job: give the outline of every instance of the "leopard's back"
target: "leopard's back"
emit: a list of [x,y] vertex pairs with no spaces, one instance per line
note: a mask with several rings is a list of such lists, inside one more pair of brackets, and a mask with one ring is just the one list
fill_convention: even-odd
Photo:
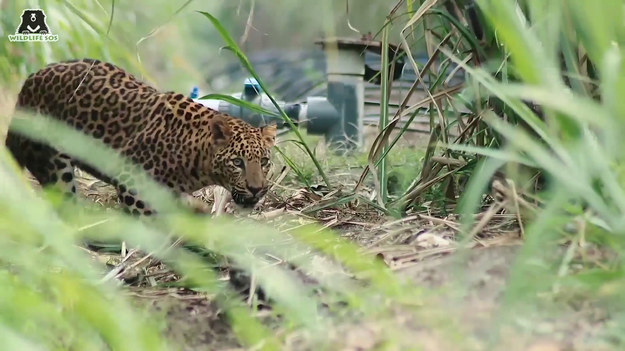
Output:
[[34,110],[62,121],[79,130],[99,139],[115,148],[121,147],[125,141],[143,127],[149,118],[151,109],[159,98],[158,90],[138,80],[131,74],[113,64],[91,59],[82,59],[60,62],[51,64],[32,74],[26,79],[18,96],[17,108]]

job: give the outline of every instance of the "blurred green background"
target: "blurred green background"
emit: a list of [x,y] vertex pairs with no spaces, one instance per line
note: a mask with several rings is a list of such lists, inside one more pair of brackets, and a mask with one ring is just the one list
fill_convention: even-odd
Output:
[[[4,0],[0,2],[0,39],[14,33],[23,8],[42,8],[58,43],[16,43],[0,40],[0,118],[5,126],[12,114],[16,94],[26,76],[50,62],[86,56],[111,61],[162,89],[188,93],[194,84],[205,92],[227,93],[241,89],[242,78],[250,74],[229,50],[221,50],[225,37],[198,10],[215,16],[272,89],[287,79],[325,80],[323,72],[310,57],[321,53],[313,41],[324,36],[358,37],[371,32],[385,44],[401,44],[415,56],[427,51],[431,65],[409,60],[406,65],[423,73],[408,83],[426,98],[394,114],[382,93],[374,105],[381,126],[415,118],[419,107],[429,131],[424,148],[401,147],[393,141],[410,139],[404,128],[393,136],[383,131],[369,150],[349,158],[322,152],[302,152],[303,139],[282,148],[280,158],[292,171],[278,195],[298,203],[305,193],[309,212],[268,226],[224,220],[198,219],[183,211],[158,219],[160,227],[144,227],[137,221],[101,209],[83,217],[75,207],[59,212],[57,196],[34,194],[6,152],[0,153],[0,283],[0,339],[10,340],[11,349],[106,349],[148,350],[167,349],[157,326],[147,325],[118,288],[116,279],[104,279],[105,267],[74,244],[87,237],[125,239],[166,262],[185,286],[215,298],[239,344],[269,350],[299,347],[291,335],[313,344],[368,339],[359,335],[349,339],[339,326],[351,325],[355,331],[369,330],[358,323],[370,323],[380,336],[370,349],[491,350],[528,350],[531,343],[544,337],[565,346],[545,350],[617,350],[625,346],[625,310],[621,301],[625,290],[625,179],[623,175],[625,115],[625,0],[589,0],[326,1],[45,1]],[[276,300],[272,313],[258,313],[218,281],[206,257],[163,245],[173,232],[198,245],[233,259],[249,272],[262,265],[259,283]],[[445,281],[442,288],[403,283],[396,264],[413,265],[454,252],[453,262],[419,282]],[[320,282],[309,290],[288,265],[266,264],[263,250],[310,273]],[[44,134],[88,157],[92,154],[87,141],[46,129]],[[280,76],[262,64],[264,59],[280,62],[281,58],[300,68],[296,76]],[[419,236],[445,230],[449,247],[422,249]],[[325,269],[312,270],[319,261],[336,263],[352,273],[328,278]],[[472,253],[494,267],[483,274],[468,260]],[[334,178],[331,190],[320,186],[320,168]],[[466,80],[456,85],[447,78],[459,66]],[[363,244],[360,240],[374,228],[385,232]],[[479,288],[494,282],[499,290],[490,296]],[[416,91],[403,87],[398,94],[400,100]],[[321,228],[304,220],[318,221],[337,231]],[[290,239],[284,246],[274,245],[286,236]],[[362,224],[358,236],[348,230]],[[116,155],[95,154],[100,161]],[[390,81],[383,81],[379,90],[390,88]],[[238,230],[255,236],[230,235]],[[309,158],[320,161],[317,170]]]
[[[210,75],[235,60],[229,52],[220,52],[223,43],[218,34],[206,19],[196,11],[206,11],[217,17],[247,55],[260,51],[315,50],[314,40],[327,36],[357,36],[378,32],[395,3],[391,1],[372,1],[365,6],[354,0],[347,13],[346,2],[329,0],[311,1],[286,0],[272,1],[187,1],[173,0],[137,1],[47,1],[3,0],[0,4],[0,36],[5,37],[13,33],[18,25],[22,10],[26,8],[42,8],[47,15],[47,23],[53,31],[59,35],[59,41],[48,43],[12,43],[3,39],[0,49],[0,76],[5,83],[3,89],[16,92],[22,79],[45,63],[72,58],[89,57],[111,61],[145,78],[160,88],[188,92],[194,83],[207,90],[206,81]],[[239,89],[242,82],[224,82],[222,89]],[[349,28],[347,18],[351,24],[360,34]]]

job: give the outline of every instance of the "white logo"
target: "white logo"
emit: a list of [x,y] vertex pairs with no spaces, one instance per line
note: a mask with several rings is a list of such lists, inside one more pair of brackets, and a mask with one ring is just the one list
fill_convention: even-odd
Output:
[[8,35],[10,42],[33,42],[54,41],[58,41],[58,35],[52,33],[49,28],[45,20],[46,15],[42,9],[25,9],[22,14],[20,23],[16,30],[15,35]]

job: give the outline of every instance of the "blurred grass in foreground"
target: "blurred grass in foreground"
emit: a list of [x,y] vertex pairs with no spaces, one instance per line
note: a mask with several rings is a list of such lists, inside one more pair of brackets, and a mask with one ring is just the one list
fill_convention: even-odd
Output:
[[[113,348],[134,350],[166,348],[158,336],[158,329],[133,314],[132,310],[110,284],[100,282],[100,271],[75,244],[84,239],[101,240],[125,240],[132,247],[140,248],[167,263],[185,278],[186,285],[196,290],[215,293],[242,343],[251,346],[260,344],[262,349],[278,349],[279,339],[252,317],[240,298],[217,282],[207,263],[188,251],[172,246],[171,232],[180,236],[184,242],[197,245],[231,258],[236,266],[257,273],[259,284],[274,302],[276,311],[282,311],[283,325],[289,330],[304,328],[310,332],[313,344],[322,345],[325,329],[342,320],[343,315],[319,311],[321,301],[291,273],[279,267],[263,262],[262,255],[266,253],[291,261],[306,270],[313,256],[304,253],[312,250],[329,257],[353,272],[362,282],[355,284],[347,278],[316,276],[314,270],[309,272],[323,287],[345,302],[365,318],[385,314],[384,304],[374,303],[377,299],[413,304],[419,296],[418,289],[405,287],[378,261],[363,257],[353,245],[314,225],[293,228],[286,237],[290,244],[272,247],[270,243],[285,239],[285,235],[257,224],[196,216],[178,207],[171,194],[141,176],[146,183],[136,187],[161,214],[145,222],[118,214],[105,213],[87,202],[77,205],[60,203],[56,207],[33,194],[3,147],[1,199],[3,209],[0,222],[4,227],[4,251],[0,255],[10,266],[3,270],[6,277],[6,292],[16,294],[25,288],[22,282],[28,282],[32,301],[41,301],[42,306],[62,306],[62,313],[34,315],[18,324],[13,318],[14,313],[28,308],[12,301],[11,306],[17,311],[9,314],[8,306],[0,314],[9,330],[27,341],[39,342],[46,347],[79,347],[90,345],[89,349],[99,349],[95,345],[103,343]],[[123,160],[99,143],[52,120],[21,113],[14,117],[12,129],[52,144],[76,158],[87,161],[97,159],[97,167],[105,173],[112,174],[124,164]],[[28,326],[34,323],[43,326],[50,325],[51,331],[43,327],[33,335],[29,335]],[[72,331],[67,339],[58,339],[60,325]],[[125,344],[121,341],[132,334],[135,344]],[[33,260],[33,251],[43,251]],[[31,218],[24,222],[25,212]],[[63,319],[64,323],[55,323],[56,319]],[[136,167],[136,175],[142,172]]]
[[[434,189],[442,189],[444,201],[457,206],[454,210],[463,218],[459,233],[466,244],[476,239],[477,212],[499,208],[519,217],[524,245],[513,266],[500,311],[503,323],[493,326],[493,340],[519,316],[519,312],[556,306],[559,300],[574,304],[584,301],[610,308],[610,318],[622,321],[624,309],[614,299],[623,294],[625,183],[622,175],[625,147],[624,131],[625,93],[625,50],[624,1],[585,2],[576,0],[548,1],[476,0],[446,1],[427,0],[407,3],[411,18],[387,23],[402,26],[402,47],[408,54],[408,62],[419,75],[412,88],[421,86],[429,98],[422,104],[429,107],[432,127],[431,144],[426,153],[423,166],[403,195],[385,202],[385,206],[394,211],[414,213]],[[380,184],[385,184],[389,173],[384,170],[382,160],[393,152],[388,130],[381,132],[369,155],[369,165],[377,170]],[[485,201],[494,176],[500,172],[507,178],[508,196],[500,201]],[[459,89],[446,84],[453,71],[450,62],[466,70],[467,82]],[[410,55],[413,44],[425,41],[429,59],[425,65],[415,62]],[[416,106],[404,106],[388,124],[411,118]],[[455,188],[455,179],[468,172],[470,176],[466,187]],[[458,279],[468,271],[460,253],[458,263]],[[545,180],[540,191],[535,192],[537,172],[541,172]],[[622,334],[623,325],[616,323],[609,334]],[[547,253],[560,263],[548,264],[541,259]],[[450,126],[458,127],[459,138],[450,138]],[[424,37],[414,36],[417,25],[424,27]],[[459,107],[467,111],[465,120],[458,111]],[[390,17],[399,18],[400,6]],[[598,251],[602,258],[589,258]],[[427,84],[421,80],[426,77],[433,83]]]
[[[449,188],[454,182],[442,183],[463,169],[430,161],[437,151],[446,157],[472,161],[472,173],[456,211],[465,219],[460,233],[468,243],[475,214],[483,203],[484,193],[496,170],[504,169],[517,186],[518,196],[506,199],[507,210],[522,216],[524,245],[512,268],[497,319],[490,325],[487,339],[495,345],[506,329],[538,310],[556,313],[560,302],[600,304],[614,321],[604,330],[617,344],[623,345],[623,270],[625,194],[623,172],[624,138],[624,52],[623,1],[524,1],[486,0],[476,1],[484,20],[482,38],[468,30],[468,18],[446,10],[437,1],[407,2],[410,19],[403,23],[402,39],[406,49],[422,39],[412,35],[416,25],[422,25],[429,56],[445,57],[443,66],[452,61],[467,70],[469,80],[462,90],[444,85],[448,68],[411,62],[417,72],[431,75],[429,106],[436,144],[426,151],[426,163],[401,195],[388,205],[421,204],[427,184]],[[241,343],[250,348],[279,349],[291,333],[303,332],[312,345],[332,347],[326,333],[341,322],[377,321],[385,331],[387,346],[414,347],[413,334],[386,320],[397,305],[451,340],[459,349],[470,348],[468,335],[455,323],[456,315],[434,316],[425,312],[446,311],[446,306],[414,307],[427,299],[427,292],[402,284],[380,263],[362,255],[353,245],[314,225],[301,226],[288,233],[291,245],[277,247],[271,243],[288,235],[258,224],[197,217],[178,207],[170,194],[152,183],[146,190],[162,208],[163,215],[146,224],[119,214],[106,213],[86,204],[57,206],[53,196],[41,198],[34,194],[2,146],[0,169],[0,212],[3,297],[0,301],[0,333],[9,349],[113,349],[144,350],[171,349],[150,319],[135,312],[111,282],[101,282],[102,271],[75,244],[84,239],[123,239],[165,261],[184,276],[185,284],[197,290],[215,293]],[[187,241],[232,258],[236,266],[259,274],[260,283],[283,316],[280,333],[261,323],[229,288],[219,284],[205,262],[188,251],[170,245],[172,232]],[[310,268],[313,252],[330,256],[368,284],[344,278],[316,276],[323,287],[348,305],[321,310],[319,298],[288,271],[261,261],[264,251]],[[23,132],[48,139],[74,156],[97,158],[108,173],[120,166],[115,156],[84,138],[42,120],[36,121],[29,117],[15,125]],[[520,165],[543,171],[549,185],[542,193],[530,194],[522,185],[525,179],[515,176]],[[394,155],[388,136],[371,151],[368,164],[378,165],[380,154]],[[447,134],[449,118],[465,132],[454,145]],[[468,125],[458,121],[453,106],[464,106],[472,113]],[[471,272],[459,254],[457,286],[463,288],[463,275]],[[615,253],[610,260],[588,258],[591,248]],[[531,101],[542,107],[542,119],[522,101]],[[534,203],[530,209],[519,205],[520,199]],[[404,110],[395,117],[410,117],[413,111]]]
[[[551,293],[562,297],[580,294],[591,301],[598,299],[610,305],[612,317],[618,319],[623,317],[622,304],[612,305],[610,296],[623,295],[623,290],[603,290],[623,278],[625,185],[617,170],[622,169],[625,144],[623,140],[625,101],[615,97],[624,95],[623,57],[625,46],[625,29],[623,25],[624,1],[587,2],[574,0],[564,1],[512,1],[478,0],[477,4],[487,20],[487,29],[501,52],[482,67],[471,67],[465,58],[446,49],[444,53],[465,69],[471,79],[466,96],[473,96],[471,103],[480,108],[483,121],[504,141],[500,150],[450,145],[451,149],[472,152],[486,156],[471,177],[462,202],[457,211],[465,216],[464,228],[468,228],[485,189],[498,168],[505,170],[508,177],[513,181],[521,199],[531,197],[531,189],[522,187],[526,181],[518,171],[520,165],[540,170],[546,176],[546,188],[537,197],[538,211],[518,206],[520,199],[512,197],[507,200],[508,209],[513,213],[521,211],[526,227],[524,233],[525,244],[512,270],[501,313],[509,318],[513,317],[514,306],[523,308],[529,304],[538,304],[542,294]],[[556,266],[533,265],[531,259],[543,252],[552,252],[561,262]],[[617,254],[608,261],[587,259],[588,251],[598,249]],[[503,112],[492,105],[497,98],[507,106]],[[541,117],[524,102],[530,102],[540,106]],[[591,62],[598,72],[598,78],[593,77]],[[597,100],[594,87],[598,87],[602,97]],[[566,250],[557,250],[563,243]]]

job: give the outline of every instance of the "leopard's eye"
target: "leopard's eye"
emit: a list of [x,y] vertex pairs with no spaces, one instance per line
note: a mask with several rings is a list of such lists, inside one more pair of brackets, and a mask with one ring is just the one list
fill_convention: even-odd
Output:
[[232,160],[233,164],[238,167],[241,167],[242,168],[244,164],[244,161],[240,158],[236,158]]
[[269,158],[265,157],[261,158],[261,166],[265,166],[268,165],[269,161]]

